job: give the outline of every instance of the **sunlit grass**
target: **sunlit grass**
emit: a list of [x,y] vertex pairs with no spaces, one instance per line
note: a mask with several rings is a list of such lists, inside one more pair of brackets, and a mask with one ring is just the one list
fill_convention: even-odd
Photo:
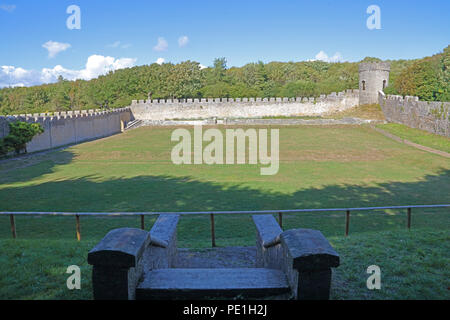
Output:
[[[170,161],[172,127],[144,127],[108,138],[86,143],[55,152],[0,163],[0,211],[130,212],[256,210],[307,208],[326,208],[450,203],[450,162],[446,159],[393,141],[367,127],[353,126],[294,126],[280,128],[280,170],[276,176],[260,176],[260,166],[244,165],[190,165],[176,166]],[[341,255],[343,265],[338,269],[333,298],[448,298],[448,291],[442,290],[442,284],[448,287],[448,247],[450,219],[449,210],[414,209],[411,232],[406,231],[406,210],[355,212],[351,214],[349,239],[344,237],[345,212],[295,214],[283,216],[284,228],[311,228],[321,230]],[[81,217],[82,242],[75,242],[75,217],[16,217],[18,240],[12,241],[8,216],[0,216],[0,299],[91,299],[90,268],[86,262],[87,252],[110,230],[121,227],[140,227],[140,217]],[[255,245],[255,229],[250,215],[216,216],[216,241],[219,246]],[[179,247],[206,248],[211,245],[209,216],[185,216],[180,221],[178,231]],[[364,285],[366,278],[365,267],[379,262],[386,271],[385,290],[378,293],[368,292]],[[73,264],[82,266],[83,278],[82,291],[68,291],[65,285],[67,267]],[[156,217],[146,217],[146,228],[150,229]],[[411,264],[420,257],[413,270]]]

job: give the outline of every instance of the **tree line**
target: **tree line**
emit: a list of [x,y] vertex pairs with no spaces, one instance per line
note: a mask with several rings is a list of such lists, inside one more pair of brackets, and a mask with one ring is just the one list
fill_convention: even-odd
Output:
[[388,94],[418,96],[421,100],[428,101],[450,101],[450,46],[447,46],[441,53],[428,57],[422,59],[409,61],[391,73],[391,85],[384,91]]
[[[216,58],[212,67],[201,69],[199,62],[187,61],[176,64],[168,63],[147,65],[118,70],[88,81],[82,80],[68,81],[60,77],[57,83],[30,87],[4,88],[0,90],[0,114],[19,114],[91,109],[95,109],[106,106],[112,108],[127,106],[134,100],[147,99],[150,92],[153,99],[217,98],[260,97],[311,97],[358,88],[358,62],[328,63],[320,61],[290,62],[250,63],[240,67],[228,68],[226,58]],[[450,95],[449,82],[450,45],[442,53],[422,59],[412,60],[391,60],[391,77],[390,86],[385,91],[390,94],[416,95],[422,100],[432,100],[448,101]],[[382,61],[376,58],[367,57],[361,62]]]

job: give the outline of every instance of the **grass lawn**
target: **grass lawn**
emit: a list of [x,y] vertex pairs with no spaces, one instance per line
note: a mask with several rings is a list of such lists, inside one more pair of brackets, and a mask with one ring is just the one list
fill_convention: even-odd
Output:
[[[251,210],[372,206],[450,203],[450,163],[447,159],[395,142],[365,126],[291,126],[280,128],[280,170],[276,176],[260,176],[260,166],[246,165],[190,165],[175,166],[170,160],[172,127],[144,127],[111,137],[52,152],[0,163],[0,211],[58,211],[81,212]],[[349,238],[343,237],[345,212],[288,215],[284,217],[285,228],[319,228],[330,240],[342,257],[342,266],[337,269],[332,298],[443,298],[450,299],[448,277],[450,221],[449,209],[431,210],[413,210],[413,232],[405,231],[406,211],[352,213]],[[116,218],[94,217],[81,217],[82,243],[75,242],[75,217],[16,217],[18,240],[10,240],[9,216],[0,216],[0,299],[91,298],[90,269],[86,264],[87,252],[110,230],[122,226],[139,227],[139,217]],[[255,231],[250,216],[216,216],[216,236],[218,246],[254,245]],[[178,233],[180,247],[201,248],[210,246],[209,217],[191,216],[181,218]],[[73,264],[81,266],[84,277],[81,291],[71,292],[65,288],[66,267]],[[377,263],[382,269],[382,291],[369,292],[365,287],[367,266]],[[155,218],[147,217],[146,226],[150,228]]]
[[342,111],[333,113],[327,116],[327,117],[336,119],[340,119],[349,117],[352,118],[357,118],[373,120],[385,120],[385,117],[379,104],[372,104],[368,105],[364,105],[358,106]]
[[444,136],[438,135],[425,131],[419,129],[411,128],[407,126],[400,124],[392,123],[387,124],[381,124],[377,125],[377,127],[399,137],[421,145],[426,146],[438,150],[444,151],[450,154],[450,138]]

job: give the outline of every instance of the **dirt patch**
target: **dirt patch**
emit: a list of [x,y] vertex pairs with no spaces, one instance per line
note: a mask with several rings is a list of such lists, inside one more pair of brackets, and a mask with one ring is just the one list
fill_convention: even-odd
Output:
[[352,117],[357,118],[371,120],[381,120],[381,121],[385,120],[385,117],[380,106],[377,104],[372,104],[370,105],[364,105],[351,108],[346,110],[325,115],[324,118],[340,119],[348,117]]

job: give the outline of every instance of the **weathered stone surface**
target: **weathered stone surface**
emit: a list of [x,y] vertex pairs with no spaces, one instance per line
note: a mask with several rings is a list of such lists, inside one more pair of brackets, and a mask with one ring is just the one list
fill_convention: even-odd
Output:
[[139,285],[136,290],[136,299],[199,299],[209,297],[220,297],[227,298],[239,296],[248,297],[261,297],[269,295],[283,294],[290,291],[286,277],[283,272],[276,270],[257,268],[245,268],[241,269],[164,269],[151,271],[145,275],[145,279]]
[[311,270],[320,270],[333,267],[338,267],[340,262],[339,256],[329,243],[328,241],[320,231],[308,229],[294,229],[282,233],[281,237],[281,241],[286,248],[288,248],[288,252],[293,261],[293,268],[304,271]]
[[294,298],[302,300],[314,300],[318,299],[323,300],[329,299],[331,283],[331,268],[339,266],[339,256],[331,246],[327,240],[320,231],[307,229],[297,229],[284,232],[281,236],[282,250],[282,258],[283,270],[287,276]]
[[99,114],[87,113],[84,111],[77,111],[61,112],[59,116],[51,116],[47,114],[35,114],[31,117],[24,118],[17,116],[13,116],[5,118],[0,117],[0,138],[8,134],[9,130],[8,122],[22,121],[26,121],[30,123],[41,123],[45,132],[34,137],[31,142],[27,143],[27,152],[33,152],[51,149],[63,146],[101,138],[122,132],[121,131],[121,121],[127,123],[132,119],[132,114],[129,108],[123,109],[121,108]]
[[253,215],[252,217],[254,222],[256,226],[257,231],[262,241],[262,245],[267,248],[275,245],[280,243],[280,236],[283,231],[276,220],[272,215]]
[[92,273],[92,280],[94,300],[134,300],[137,285],[143,273],[142,263],[139,263],[137,268],[125,268],[98,266],[94,265]]
[[219,268],[251,268],[255,267],[256,247],[216,247],[214,248],[199,249],[201,250],[183,248],[177,250],[177,260],[175,268]]
[[141,102],[131,105],[133,115],[136,119],[147,120],[193,119],[205,119],[213,117],[224,118],[243,118],[254,117],[277,116],[314,115],[338,111],[342,111],[355,106],[359,103],[358,90],[342,93],[341,95],[323,99],[305,98],[303,102],[283,100],[282,98],[270,98],[270,100],[256,101],[245,98],[237,98],[233,100],[216,101],[210,98],[206,104],[204,101],[191,103],[157,103]]
[[283,270],[282,246],[281,246],[280,237],[282,230],[275,219],[272,215],[254,215],[253,219],[255,223],[257,231],[256,238],[256,267]]
[[166,268],[172,268],[176,264],[177,258],[177,226],[179,219],[179,215],[161,215],[154,224],[150,232],[150,236],[151,242],[144,254],[144,264],[146,270],[150,270]]
[[433,101],[435,102],[419,101],[419,97],[406,97],[390,95],[386,96],[381,90],[378,94],[379,103],[386,118],[390,122],[400,123],[410,127],[449,137],[450,137],[450,102],[443,102]]
[[[241,125],[245,126],[250,125],[279,125],[284,126],[293,125],[297,126],[298,125],[357,125],[373,123],[383,123],[384,121],[355,118],[333,119],[316,119],[312,120],[298,119],[265,119],[249,118],[247,119],[243,118],[239,119],[229,119],[217,120],[219,124],[230,125]],[[149,126],[182,126],[187,125],[191,126],[198,125],[214,125],[217,123],[212,119],[205,119],[203,120],[142,120],[142,125]]]
[[149,233],[143,230],[130,228],[123,228],[110,231],[88,254],[88,263],[92,265],[99,265],[111,267],[121,267],[125,268],[136,267],[139,259],[150,241],[150,237]]
[[378,99],[378,91],[382,90],[389,85],[390,64],[386,62],[382,62],[378,63],[361,63],[359,66],[359,104],[362,105],[369,104],[373,104],[377,103]]
[[323,270],[309,271],[303,271],[299,272],[298,279],[298,288],[296,296],[297,300],[328,300],[329,298],[331,285],[332,273],[331,269],[328,268]]
[[135,298],[135,289],[143,272],[142,256],[146,248],[150,242],[150,236],[148,232],[139,229],[125,228],[113,230],[107,234],[103,240],[88,253],[88,263],[93,265],[92,280],[94,299],[99,300],[109,300],[113,299],[126,300],[131,300]]
[[176,230],[179,219],[179,215],[162,215],[158,217],[158,218],[150,232],[151,242],[162,246],[166,246],[171,239],[173,235]]

